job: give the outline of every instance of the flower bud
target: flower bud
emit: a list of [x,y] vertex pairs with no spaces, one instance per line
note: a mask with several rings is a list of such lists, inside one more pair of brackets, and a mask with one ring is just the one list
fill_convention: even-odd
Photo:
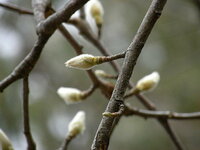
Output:
[[78,56],[72,58],[66,62],[65,63],[66,67],[74,68],[84,70],[88,70],[95,66],[96,65],[100,64],[104,62],[106,62],[112,60],[112,56],[111,58],[103,56],[95,56],[87,54],[82,54]]
[[84,99],[84,95],[80,90],[73,88],[61,87],[57,90],[57,94],[67,103],[65,104],[71,104],[76,103],[82,101],[83,97]]
[[95,70],[95,75],[99,76],[100,77],[107,77],[107,73],[103,70]]
[[66,67],[74,68],[79,69],[86,70],[91,69],[95,64],[96,66],[95,57],[92,55],[87,54],[83,54],[72,58],[65,63]]
[[72,136],[73,137],[81,133],[83,133],[83,132],[85,129],[85,112],[83,111],[79,111],[72,120],[69,124],[68,127],[68,132],[69,136]]
[[0,147],[1,145],[0,149],[5,150],[13,150],[13,148],[11,142],[4,132],[0,129]]
[[103,16],[104,12],[103,7],[100,1],[98,0],[93,0],[91,1],[92,3],[91,7],[90,12],[95,21],[97,26],[100,27],[103,23]]
[[138,81],[135,88],[136,88],[136,90],[140,91],[138,92],[146,91],[154,89],[157,85],[160,79],[160,76],[158,72],[154,72],[144,77]]

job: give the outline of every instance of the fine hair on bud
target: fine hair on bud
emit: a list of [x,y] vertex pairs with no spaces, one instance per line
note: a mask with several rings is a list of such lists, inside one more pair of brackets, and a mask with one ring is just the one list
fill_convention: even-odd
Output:
[[88,54],[81,54],[81,55],[74,57],[70,59],[66,62],[65,63],[66,67],[78,69],[84,70],[88,70],[95,66],[96,65],[109,61],[110,61],[110,58],[103,56],[95,56]]
[[84,95],[83,92],[75,88],[64,87],[60,87],[57,91],[57,93],[66,103],[67,104],[74,104],[80,102],[84,99]]
[[71,121],[68,126],[68,135],[74,137],[79,134],[84,132],[85,128],[85,113],[84,111],[81,111],[77,112],[77,113]]
[[160,76],[158,72],[154,72],[144,77],[138,81],[135,88],[140,92],[153,90],[157,85],[158,84],[160,80]]
[[81,55],[74,57],[70,59],[65,63],[66,67],[74,68],[84,70],[88,70],[95,66],[96,65],[95,58],[93,55],[87,54],[81,54]]

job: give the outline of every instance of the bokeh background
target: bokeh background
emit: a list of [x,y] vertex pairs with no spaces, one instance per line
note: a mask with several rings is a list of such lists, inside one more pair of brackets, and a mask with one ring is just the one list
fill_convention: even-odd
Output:
[[[157,70],[161,76],[161,81],[158,87],[152,92],[146,94],[157,106],[161,110],[168,110],[180,112],[189,112],[200,111],[200,68],[200,13],[195,4],[192,0],[169,0],[160,19],[155,26],[146,44],[138,61],[131,80],[135,82],[145,75]],[[30,111],[31,127],[34,138],[37,144],[38,149],[43,150],[55,150],[60,146],[67,133],[67,127],[69,122],[78,111],[83,109],[86,113],[86,131],[70,143],[69,150],[89,150],[103,113],[108,102],[102,94],[98,90],[83,103],[71,105],[66,105],[63,100],[59,98],[56,92],[60,86],[73,87],[83,90],[87,89],[92,83],[84,71],[66,68],[64,62],[75,55],[74,50],[59,32],[55,32],[48,42],[36,66],[30,76]],[[149,6],[151,1],[143,0],[102,0],[105,11],[104,22],[102,34],[102,41],[105,47],[113,54],[126,50],[137,30]],[[31,49],[37,37],[35,31],[35,22],[33,16],[22,15],[0,8],[0,80],[7,76],[14,68],[26,55]],[[142,150],[169,150],[176,149],[166,133],[157,121],[153,119],[145,119],[135,116],[127,118],[123,117],[112,136],[110,143],[110,150],[129,150],[133,149]],[[23,150],[27,147],[23,133],[22,114],[22,81],[20,80],[11,85],[2,93],[0,93],[0,127],[4,130],[11,140],[16,150]],[[175,121],[169,121],[180,138],[187,150],[199,150],[200,144],[200,120]],[[78,40],[84,47],[84,52],[96,55],[100,55],[97,49],[78,35],[74,28],[69,27]],[[0,2],[9,2],[27,8],[31,8],[31,2],[23,0],[0,0]],[[55,0],[51,3],[57,10],[62,7],[66,0]],[[108,64],[104,64],[96,67],[95,69],[103,69],[110,73],[115,73]],[[133,97],[128,100],[131,105],[143,108],[136,98]],[[123,60],[118,60],[121,66]]]

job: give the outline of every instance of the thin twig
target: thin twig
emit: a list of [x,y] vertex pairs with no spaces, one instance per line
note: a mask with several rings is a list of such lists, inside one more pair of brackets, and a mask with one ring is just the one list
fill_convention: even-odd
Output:
[[140,116],[146,118],[155,118],[159,119],[157,118],[164,119],[162,118],[166,119],[181,120],[183,120],[200,119],[200,112],[185,113],[181,113],[169,111],[161,111],[156,110],[154,111],[150,110],[140,109],[133,107],[127,106],[126,104],[126,111],[124,111],[124,114],[125,116],[134,115]]
[[69,143],[76,137],[74,136],[72,136],[68,135],[67,138],[66,137],[63,143],[59,149],[60,150],[67,150],[68,148]]
[[[144,45],[155,23],[161,14],[163,8],[166,2],[166,0],[161,0],[163,1],[157,0],[153,0],[149,9],[146,14],[145,18],[143,19],[142,23],[139,28],[137,33],[129,47],[125,57],[125,59],[123,63],[122,71],[121,71],[114,89],[113,93],[106,109],[106,112],[118,112],[121,104],[123,103],[123,98],[125,91],[127,87],[134,67]],[[92,150],[107,150],[108,148],[111,132],[112,128],[112,124],[113,124],[115,119],[111,117],[103,117],[96,134],[92,145]]]
[[8,3],[4,3],[0,2],[0,6],[12,11],[16,12],[20,14],[29,15],[33,15],[33,12],[30,10],[24,8],[20,8],[20,7],[14,4]]
[[24,130],[24,134],[26,138],[27,142],[28,145],[27,150],[35,150],[36,148],[35,142],[34,141],[32,137],[30,126],[29,117],[29,96],[28,98],[29,92],[29,87],[28,76],[27,76],[23,78],[23,118]]
[[85,96],[82,97],[83,99],[88,97],[97,89],[97,85],[94,84],[90,86],[90,88],[84,91],[83,90],[83,95]]
[[[158,118],[158,120],[160,123],[164,128],[170,137],[173,143],[174,143],[178,150],[182,150],[184,149],[182,145],[183,145],[179,139],[177,137],[175,133],[172,129],[172,128],[169,123],[169,121],[165,118]],[[157,109],[156,107],[148,98],[141,94],[136,94],[136,96],[149,110],[153,110],[156,111]]]

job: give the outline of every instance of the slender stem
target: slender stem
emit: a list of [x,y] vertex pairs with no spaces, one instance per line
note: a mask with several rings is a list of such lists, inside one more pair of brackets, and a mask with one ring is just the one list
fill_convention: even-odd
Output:
[[59,150],[67,150],[68,148],[69,143],[76,137],[74,136],[70,136],[69,134],[66,139],[64,141]]
[[30,10],[24,8],[20,8],[19,6],[9,3],[4,3],[0,2],[0,6],[12,11],[16,12],[20,14],[31,15],[33,15],[33,12]]
[[[184,149],[181,142],[177,137],[175,133],[172,129],[172,128],[169,123],[167,119],[165,118],[158,118],[158,120],[160,123],[164,128],[170,137],[173,143],[174,143],[178,150],[182,150]],[[136,96],[149,110],[155,110],[153,111],[157,110],[155,105],[146,97],[145,96],[140,94],[136,94]]]
[[35,150],[36,148],[35,142],[34,141],[32,137],[30,126],[29,117],[29,96],[28,98],[29,93],[29,89],[28,76],[27,76],[23,78],[23,120],[24,128],[24,132],[27,142],[28,145],[27,150]]
[[99,60],[99,64],[107,62],[110,62],[114,60],[120,59],[125,57],[126,51],[118,54],[107,56],[96,56],[100,58]]
[[177,120],[187,120],[196,119],[200,119],[200,112],[185,113],[181,113],[168,111],[160,111],[154,110],[156,111],[148,110],[140,109],[133,107],[132,108],[128,106],[126,107],[128,107],[124,113],[125,116],[134,115],[140,116],[146,118],[161,118]]
[[98,85],[92,84],[94,85],[90,85],[92,86],[88,89],[84,91],[83,92],[83,98],[82,96],[83,99],[88,97],[96,90],[97,86]]

